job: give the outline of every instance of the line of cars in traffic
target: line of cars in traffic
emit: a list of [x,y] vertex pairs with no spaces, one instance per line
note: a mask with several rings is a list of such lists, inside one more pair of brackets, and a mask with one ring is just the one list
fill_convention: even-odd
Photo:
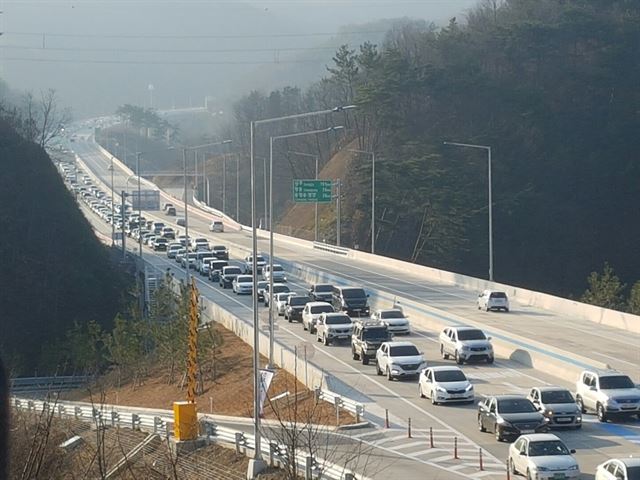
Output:
[[[440,353],[443,359],[452,359],[456,365],[431,366],[413,342],[394,340],[393,335],[411,333],[410,322],[400,307],[371,311],[365,289],[358,287],[314,284],[305,292],[290,292],[284,268],[277,263],[270,272],[264,256],[256,257],[257,275],[264,277],[258,281],[258,299],[290,322],[301,322],[304,329],[326,345],[343,342],[350,344],[353,359],[367,365],[373,361],[377,375],[384,375],[389,381],[417,377],[419,397],[428,399],[435,405],[454,403],[475,403],[474,387],[461,368],[466,362],[483,361],[490,364],[495,360],[490,338],[481,329],[465,326],[448,326],[439,335]],[[575,397],[568,389],[550,386],[532,388],[527,395],[498,395],[485,397],[478,404],[476,420],[480,431],[492,433],[498,441],[510,441],[508,467],[511,473],[524,475],[529,479],[558,479],[578,478],[580,470],[571,450],[555,435],[548,432],[553,428],[582,428],[582,414],[594,411],[601,422],[634,415],[640,417],[640,391],[628,376],[614,371],[584,371],[576,383]],[[248,255],[240,265],[229,265],[229,251],[224,245],[212,245],[203,237],[187,238],[161,222],[151,222],[137,216],[128,205],[111,210],[111,199],[92,184],[90,178],[71,164],[64,164],[61,170],[71,189],[103,219],[137,239],[142,236],[143,242],[158,251],[166,250],[166,255],[185,268],[190,268],[226,289],[231,288],[234,293],[251,295],[253,288],[253,259]],[[595,480],[640,480],[640,459],[610,459],[597,467]],[[508,299],[503,293],[488,290],[478,295],[478,309],[510,311]],[[275,281],[273,291],[269,291],[269,275]]]

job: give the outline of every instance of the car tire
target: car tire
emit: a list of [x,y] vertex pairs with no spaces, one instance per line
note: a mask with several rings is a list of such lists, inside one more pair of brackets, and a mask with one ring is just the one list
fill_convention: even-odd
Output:
[[328,338],[327,339],[326,335],[323,335],[323,343],[325,346],[329,346],[330,342]]
[[456,352],[454,357],[456,364],[461,365],[465,362],[464,361],[460,356],[456,350]]
[[387,366],[386,371],[386,376],[388,381],[393,381],[394,378],[392,374],[391,375],[391,371]]
[[598,403],[596,407],[596,412],[598,420],[603,423],[606,423],[608,419],[606,412],[602,404]]
[[488,357],[487,358],[487,364],[493,364],[494,362],[494,357],[492,356]]
[[582,414],[586,414],[587,412],[583,401],[581,396],[577,394],[576,399],[576,403],[579,409]]
[[510,309],[509,311],[509,308],[506,308],[504,309],[505,313],[509,313]]
[[293,321],[291,317],[287,317],[288,323],[292,323]]
[[500,434],[500,430],[496,424],[495,433],[494,433],[496,441],[501,442],[503,441],[503,437],[501,433]]
[[430,398],[431,402],[432,405],[437,406],[438,404],[437,400],[436,399],[436,395],[434,391],[432,390],[430,394]]
[[319,337],[321,336],[317,336],[316,340],[318,341],[316,342],[320,342],[323,340]]
[[364,365],[368,365],[369,363],[369,358],[365,355],[363,355],[361,356],[362,360],[362,364]]
[[418,386],[418,394],[419,398],[425,398],[424,392],[423,392],[421,383],[419,383]]
[[478,428],[480,432],[486,432],[486,428],[484,426],[482,422],[482,418],[479,414],[477,418]]
[[383,373],[379,366],[379,365],[376,361],[376,374],[379,376],[381,376]]
[[533,480],[533,477],[532,477],[529,469],[527,469],[526,476],[527,480]]
[[449,358],[449,354],[445,353],[444,349],[444,345],[441,344],[440,347],[440,351],[442,358],[446,360],[447,359]]
[[508,463],[508,467],[512,477],[518,474],[517,469],[516,471],[515,465],[512,458],[509,458]]
[[307,327],[305,323],[304,324],[304,320],[302,323],[303,327],[303,331],[304,329],[306,332],[307,328]]
[[353,360],[359,360],[359,357],[357,353],[353,347],[352,350],[352,356]]
[[488,305],[485,309],[486,312],[489,312],[491,309]]
[[582,429],[582,424],[579,424],[574,427],[575,430],[579,430]]

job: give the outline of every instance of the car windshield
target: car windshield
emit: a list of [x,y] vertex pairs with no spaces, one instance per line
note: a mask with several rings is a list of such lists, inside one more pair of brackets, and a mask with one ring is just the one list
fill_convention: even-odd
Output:
[[490,298],[499,298],[504,299],[506,298],[506,294],[503,292],[493,292],[490,294]]
[[236,278],[236,282],[239,283],[247,283],[252,281],[252,277],[250,276],[240,275]]
[[389,350],[389,354],[394,357],[403,356],[413,356],[420,355],[416,347],[412,345],[404,345],[402,346],[391,346]]
[[285,285],[274,285],[274,288],[273,292],[277,294],[277,293],[288,292],[290,291],[289,287]]
[[363,289],[359,288],[354,288],[350,289],[344,289],[342,293],[344,298],[350,298],[348,299],[359,298],[363,298],[367,297]]
[[262,263],[266,262],[263,256],[257,256],[256,259],[257,262],[264,262]]
[[333,286],[331,285],[326,285],[318,284],[320,285],[315,285],[314,290],[315,292],[319,293],[323,293],[332,292],[333,288]]
[[235,275],[242,273],[240,268],[238,267],[230,267],[225,270],[225,274],[237,274]]
[[600,381],[599,381],[601,389],[623,389],[636,388],[632,381],[628,376],[622,375],[617,376],[606,376],[600,377]]
[[225,246],[217,245],[212,247],[212,250],[217,251],[221,251],[226,250],[226,248]]
[[541,399],[543,403],[548,404],[575,403],[575,401],[571,393],[567,390],[555,390],[551,391],[545,391],[541,392]]
[[569,455],[570,453],[566,446],[562,442],[558,440],[549,440],[547,441],[537,441],[529,443],[529,449],[528,453],[530,457],[539,456],[564,455]]
[[471,329],[467,330],[458,330],[458,339],[463,341],[466,340],[484,340],[487,338],[482,331],[477,329]]
[[317,305],[311,307],[310,310],[312,314],[318,314],[322,313],[333,312],[334,311],[332,306],[330,305]]
[[368,328],[363,331],[363,340],[379,340],[384,341],[389,337],[388,332],[386,328]]
[[227,262],[222,262],[212,261],[211,264],[212,268],[220,270],[225,266],[228,266]]
[[188,255],[188,259],[191,260],[195,260],[197,258],[197,254],[195,253],[189,253]]
[[342,315],[338,316],[332,316],[326,317],[325,323],[328,325],[346,324],[350,324],[352,322],[350,317],[346,315]]
[[508,399],[498,400],[498,406],[499,412],[507,414],[512,413],[532,413],[537,411],[534,406],[528,399],[522,398],[524,399]]
[[267,286],[269,282],[265,281],[259,281],[257,284],[258,288],[263,288],[263,289]]
[[286,300],[286,299],[289,295],[288,291],[287,293],[281,293],[277,294],[277,298],[279,302],[280,301]]
[[392,319],[405,318],[404,313],[398,310],[389,310],[387,311],[382,311],[380,314],[380,318],[385,319]]
[[295,306],[300,306],[304,305],[310,301],[309,297],[303,296],[291,296],[289,300],[289,304]]
[[273,271],[275,272],[284,271],[283,267],[282,267],[278,265],[274,265],[273,267]]
[[640,480],[640,466],[634,466],[630,467],[627,467],[627,479],[630,480]]
[[434,374],[435,381],[440,382],[453,382],[466,381],[467,379],[464,373],[460,370],[451,370],[437,371],[437,370],[433,372]]

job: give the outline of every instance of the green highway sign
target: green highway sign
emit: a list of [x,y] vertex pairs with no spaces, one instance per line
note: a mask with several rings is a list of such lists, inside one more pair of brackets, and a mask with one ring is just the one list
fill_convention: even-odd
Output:
[[293,198],[294,202],[303,203],[330,203],[332,198],[332,180],[311,180],[293,179]]

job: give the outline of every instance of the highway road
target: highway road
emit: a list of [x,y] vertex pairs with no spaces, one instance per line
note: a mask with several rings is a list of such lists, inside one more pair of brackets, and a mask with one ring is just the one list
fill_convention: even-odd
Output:
[[[364,366],[352,360],[348,346],[322,346],[298,324],[281,323],[277,332],[277,340],[291,346],[309,342],[315,345],[314,363],[334,376],[330,389],[365,403],[369,420],[379,427],[355,433],[354,437],[416,464],[414,470],[403,471],[402,478],[424,478],[421,468],[435,469],[443,474],[442,478],[504,478],[503,464],[507,454],[507,444],[497,444],[492,435],[480,433],[475,425],[475,406],[433,406],[426,400],[418,398],[416,381],[390,381],[376,376],[374,366]],[[336,257],[331,254],[308,249],[298,249],[279,241],[275,246],[277,259],[304,264],[372,290],[422,303],[427,308],[436,308],[451,316],[452,323],[461,317],[492,327],[497,327],[563,350],[609,363],[637,379],[640,365],[640,337],[543,310],[514,305],[510,314],[478,312],[475,307],[476,293],[449,285],[437,284],[381,265],[377,266]],[[599,424],[592,415],[586,415],[584,430],[558,433],[569,446],[578,450],[577,456],[586,479],[595,469],[595,465],[611,457],[627,455],[640,450],[640,421],[621,424]],[[475,384],[478,396],[490,394],[524,392],[534,385],[555,384],[573,388],[575,378],[555,378],[508,359],[499,358],[494,365],[464,365],[464,370]],[[251,319],[250,298],[236,296],[204,280],[199,282],[200,293],[242,318]],[[190,231],[204,233],[222,243],[232,245],[232,257],[242,257],[250,246],[250,238],[245,231],[210,236],[206,230],[212,216],[203,213],[190,216]],[[72,145],[75,151],[106,184],[110,183],[109,160],[89,141],[79,141]],[[422,319],[411,317],[414,332],[410,338],[424,352],[431,365],[447,364],[438,357],[437,333],[422,326]],[[155,254],[145,248],[145,258],[161,272],[169,268],[178,277],[185,273],[163,254]],[[126,176],[116,170],[114,176],[116,192],[125,188]],[[477,457],[480,446],[485,452],[485,471],[478,471]],[[306,285],[301,279],[290,275],[290,282],[295,290],[304,290]],[[461,460],[452,459],[454,437],[458,439]],[[426,437],[429,427],[434,431],[435,449],[429,448]],[[392,428],[383,428],[384,409],[389,409]],[[93,215],[92,221],[108,235],[111,230]],[[406,427],[408,418],[412,418],[413,438],[407,438]],[[391,469],[374,478],[398,477]],[[170,223],[176,219],[156,212],[152,214]],[[263,252],[268,250],[266,241],[260,240],[259,247]]]

